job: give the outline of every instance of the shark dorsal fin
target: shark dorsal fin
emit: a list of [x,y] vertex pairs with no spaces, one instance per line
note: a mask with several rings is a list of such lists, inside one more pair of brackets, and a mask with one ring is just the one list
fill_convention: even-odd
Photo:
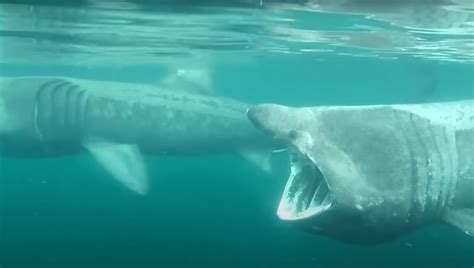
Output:
[[208,95],[213,95],[210,75],[209,70],[205,69],[193,69],[179,68],[170,74],[160,81],[159,85],[160,89],[182,92],[193,94]]

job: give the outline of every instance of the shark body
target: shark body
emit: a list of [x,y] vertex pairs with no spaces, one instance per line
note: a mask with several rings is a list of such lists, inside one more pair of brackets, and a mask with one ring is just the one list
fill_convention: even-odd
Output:
[[2,79],[0,90],[0,135],[1,153],[18,157],[45,157],[79,153],[85,149],[91,153],[116,178],[134,191],[143,194],[147,191],[147,178],[141,154],[202,154],[239,152],[252,161],[260,161],[258,153],[271,148],[271,142],[251,125],[246,116],[247,105],[231,99],[195,94],[184,91],[133,84],[75,79],[60,77],[21,77]]
[[411,230],[434,223],[446,223],[457,227],[469,235],[474,236],[474,101],[468,101],[407,105],[349,106],[327,106],[294,108],[273,104],[262,104],[249,109],[248,116],[255,126],[272,137],[286,142],[290,149],[290,162],[291,172],[278,209],[278,216],[314,233],[327,235],[347,242],[366,243],[375,243],[393,239]]

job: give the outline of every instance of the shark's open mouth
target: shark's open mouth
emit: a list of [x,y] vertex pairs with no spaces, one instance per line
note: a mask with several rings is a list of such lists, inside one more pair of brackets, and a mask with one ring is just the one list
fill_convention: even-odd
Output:
[[285,188],[277,213],[280,218],[284,220],[297,220],[310,217],[325,211],[331,206],[332,200],[328,185],[323,174],[316,164],[312,162],[309,158],[294,149],[290,150],[291,173]]

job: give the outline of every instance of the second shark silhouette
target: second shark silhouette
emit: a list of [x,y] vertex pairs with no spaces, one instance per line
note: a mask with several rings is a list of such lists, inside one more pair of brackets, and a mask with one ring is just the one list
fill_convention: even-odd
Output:
[[[0,80],[0,147],[3,154],[20,157],[38,157],[55,156],[76,153],[85,149],[93,155],[111,175],[128,188],[140,194],[145,194],[148,190],[148,177],[141,152],[152,154],[185,154],[238,153],[266,171],[270,171],[269,157],[274,146],[273,142],[253,127],[246,117],[247,104],[230,99],[205,95],[197,82],[181,80],[188,78],[200,78],[195,72],[187,72],[180,71],[177,77],[166,79],[160,88],[137,84],[97,81],[58,77],[28,77],[4,78]],[[195,93],[194,87],[201,93]]]

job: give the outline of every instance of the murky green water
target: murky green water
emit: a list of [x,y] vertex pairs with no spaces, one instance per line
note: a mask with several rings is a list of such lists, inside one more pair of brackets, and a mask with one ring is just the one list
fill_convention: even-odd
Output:
[[[249,103],[275,103],[297,106],[432,102],[473,98],[473,7],[468,3],[444,6],[416,4],[380,5],[372,3],[364,5],[334,4],[302,6],[247,2],[243,3],[172,4],[153,5],[142,2],[91,3],[71,6],[20,4],[0,4],[0,76],[63,76],[87,79],[156,84],[178,68],[196,68],[209,70],[213,93]],[[347,244],[325,237],[306,233],[277,218],[276,209],[288,175],[287,153],[283,152],[272,156],[273,174],[266,174],[237,155],[169,156],[146,156],[145,160],[151,181],[149,195],[139,196],[123,188],[87,153],[55,158],[16,158],[9,156],[0,156],[0,264],[1,268],[18,267],[472,267],[474,263],[474,239],[449,226],[431,226],[406,235],[394,241],[372,246]]]

